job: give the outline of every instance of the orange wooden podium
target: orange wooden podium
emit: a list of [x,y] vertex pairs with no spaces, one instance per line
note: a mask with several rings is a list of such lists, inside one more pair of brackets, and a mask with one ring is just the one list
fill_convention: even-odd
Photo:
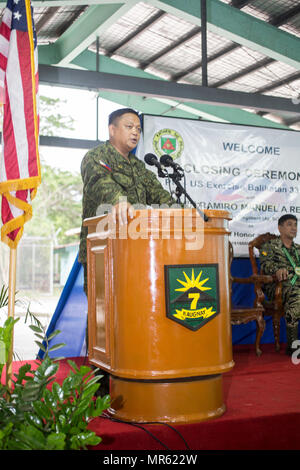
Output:
[[222,374],[233,368],[230,314],[228,223],[231,215],[225,211],[205,211],[209,221],[204,222],[195,209],[150,209],[136,211],[134,219],[129,221],[127,226],[112,226],[109,216],[86,219],[84,223],[88,228],[87,250],[88,270],[88,313],[89,359],[92,364],[106,370],[111,374],[110,391],[112,402],[110,412],[119,419],[138,422],[195,422],[221,416],[225,410],[222,386]]

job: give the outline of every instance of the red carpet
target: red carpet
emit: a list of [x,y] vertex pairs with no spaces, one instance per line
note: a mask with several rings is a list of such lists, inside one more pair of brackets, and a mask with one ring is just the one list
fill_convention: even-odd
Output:
[[[205,422],[171,426],[162,424],[140,425],[136,426],[131,424],[115,422],[103,417],[94,420],[89,427],[102,437],[102,442],[91,450],[154,450],[158,451],[173,450],[300,450],[300,365],[294,365],[289,357],[284,354],[284,346],[280,353],[276,353],[272,344],[263,344],[263,355],[259,358],[255,356],[253,345],[233,346],[235,366],[231,372],[223,375],[224,393],[227,410],[225,414],[219,418]],[[61,361],[57,382],[61,382],[68,372],[69,367],[65,361]],[[85,358],[76,358],[76,362],[83,362]],[[19,367],[21,363],[14,363],[14,370]]]

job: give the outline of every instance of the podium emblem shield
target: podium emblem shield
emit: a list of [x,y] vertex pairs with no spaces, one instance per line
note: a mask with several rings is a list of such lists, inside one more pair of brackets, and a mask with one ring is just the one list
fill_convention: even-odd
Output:
[[217,264],[195,264],[191,265],[169,265],[165,266],[165,283],[166,305],[166,314],[168,318],[191,330],[196,331],[214,318],[220,312],[219,299],[219,273]]

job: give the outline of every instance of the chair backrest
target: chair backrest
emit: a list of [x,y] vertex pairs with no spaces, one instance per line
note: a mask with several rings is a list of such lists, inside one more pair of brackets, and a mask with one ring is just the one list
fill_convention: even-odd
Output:
[[267,232],[257,237],[250,242],[249,241],[248,247],[250,260],[252,268],[253,274],[259,274],[257,265],[254,253],[254,248],[257,248],[259,251],[263,245],[270,240],[278,237],[277,235]]

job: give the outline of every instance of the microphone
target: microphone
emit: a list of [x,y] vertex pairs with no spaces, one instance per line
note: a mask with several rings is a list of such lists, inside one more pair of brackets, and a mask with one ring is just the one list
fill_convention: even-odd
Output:
[[149,153],[145,155],[144,160],[148,165],[153,166],[160,166],[160,165],[157,158],[154,154]]
[[175,170],[185,171],[178,165],[178,164],[173,161],[172,157],[166,154],[165,154],[160,157],[160,162],[163,166],[167,167],[171,167]]
[[166,171],[162,169],[161,165],[157,158],[154,154],[149,153],[145,155],[144,160],[148,165],[152,166],[156,166],[158,170],[158,176],[163,177],[167,176],[166,175]]

